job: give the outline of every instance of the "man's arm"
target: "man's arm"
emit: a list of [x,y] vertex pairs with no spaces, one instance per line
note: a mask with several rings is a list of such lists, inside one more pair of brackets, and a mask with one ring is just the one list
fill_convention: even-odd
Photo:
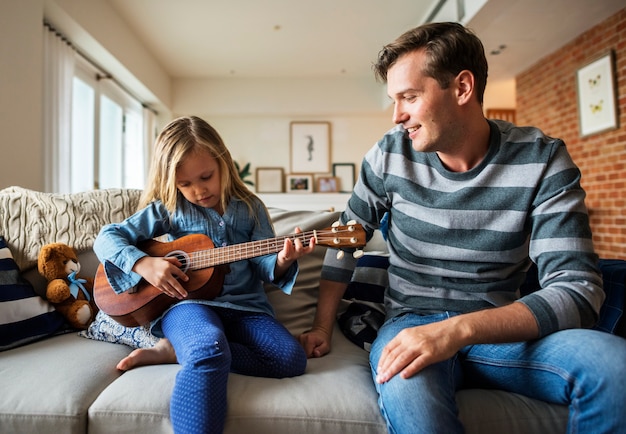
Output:
[[298,339],[305,350],[307,357],[320,357],[330,352],[332,335],[335,321],[339,304],[347,287],[346,283],[322,279],[321,278],[320,282],[318,303],[313,325],[310,330],[300,335]]

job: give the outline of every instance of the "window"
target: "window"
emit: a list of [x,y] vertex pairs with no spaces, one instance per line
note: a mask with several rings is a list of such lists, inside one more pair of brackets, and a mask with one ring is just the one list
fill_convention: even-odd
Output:
[[147,153],[146,139],[144,135],[144,110],[140,102],[131,96],[108,77],[104,76],[80,56],[77,60],[72,87],[72,121],[70,155],[70,184],[71,192],[110,188],[144,188]]
[[[94,138],[95,124],[95,91],[94,87],[95,83],[87,83],[81,79],[75,76],[73,80],[72,99],[72,108],[73,106],[71,121],[72,125],[71,134],[70,171],[70,182],[71,192],[75,192],[86,191],[94,188],[94,156],[95,142]],[[85,162],[90,162],[90,164],[85,164]]]

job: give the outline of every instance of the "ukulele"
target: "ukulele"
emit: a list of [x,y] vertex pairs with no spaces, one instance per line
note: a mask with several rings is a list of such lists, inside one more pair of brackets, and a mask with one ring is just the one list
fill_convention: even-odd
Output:
[[[282,251],[285,239],[300,239],[305,247],[313,237],[318,245],[338,248],[345,247],[359,248],[365,246],[365,232],[360,224],[350,222],[345,226],[334,225],[327,228],[288,235],[279,237],[216,248],[208,236],[201,234],[191,234],[170,242],[162,242],[148,239],[137,246],[150,256],[161,257],[175,257],[182,264],[181,268],[190,279],[186,282],[179,282],[188,293],[188,299],[213,299],[221,293],[225,274],[229,271],[227,264],[238,261]],[[107,314],[120,324],[131,327],[146,324],[156,318],[178,300],[167,295],[143,279],[134,287],[122,293],[118,294],[112,289],[105,274],[104,265],[100,264],[95,275],[93,292],[95,301],[100,310]],[[355,257],[359,256],[363,251],[357,250]]]

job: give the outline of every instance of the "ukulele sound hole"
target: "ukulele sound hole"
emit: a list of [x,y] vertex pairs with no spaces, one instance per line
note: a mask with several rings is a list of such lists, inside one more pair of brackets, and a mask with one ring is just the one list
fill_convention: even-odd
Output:
[[187,253],[183,251],[179,250],[175,250],[175,251],[170,252],[164,257],[175,257],[181,264],[181,270],[186,273],[188,271],[190,264],[189,258]]

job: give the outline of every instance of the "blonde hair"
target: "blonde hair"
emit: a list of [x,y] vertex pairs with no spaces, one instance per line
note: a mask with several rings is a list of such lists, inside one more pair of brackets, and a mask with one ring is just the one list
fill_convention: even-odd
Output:
[[200,150],[207,151],[217,162],[219,166],[221,179],[221,208],[225,211],[231,199],[236,198],[243,200],[253,215],[255,209],[254,205],[256,197],[247,187],[240,178],[230,153],[216,130],[201,118],[192,116],[177,118],[169,123],[160,133],[156,140],[147,186],[140,199],[139,208],[143,208],[155,200],[160,200],[171,214],[175,212],[178,195],[178,190],[175,182],[177,169],[183,159]]

